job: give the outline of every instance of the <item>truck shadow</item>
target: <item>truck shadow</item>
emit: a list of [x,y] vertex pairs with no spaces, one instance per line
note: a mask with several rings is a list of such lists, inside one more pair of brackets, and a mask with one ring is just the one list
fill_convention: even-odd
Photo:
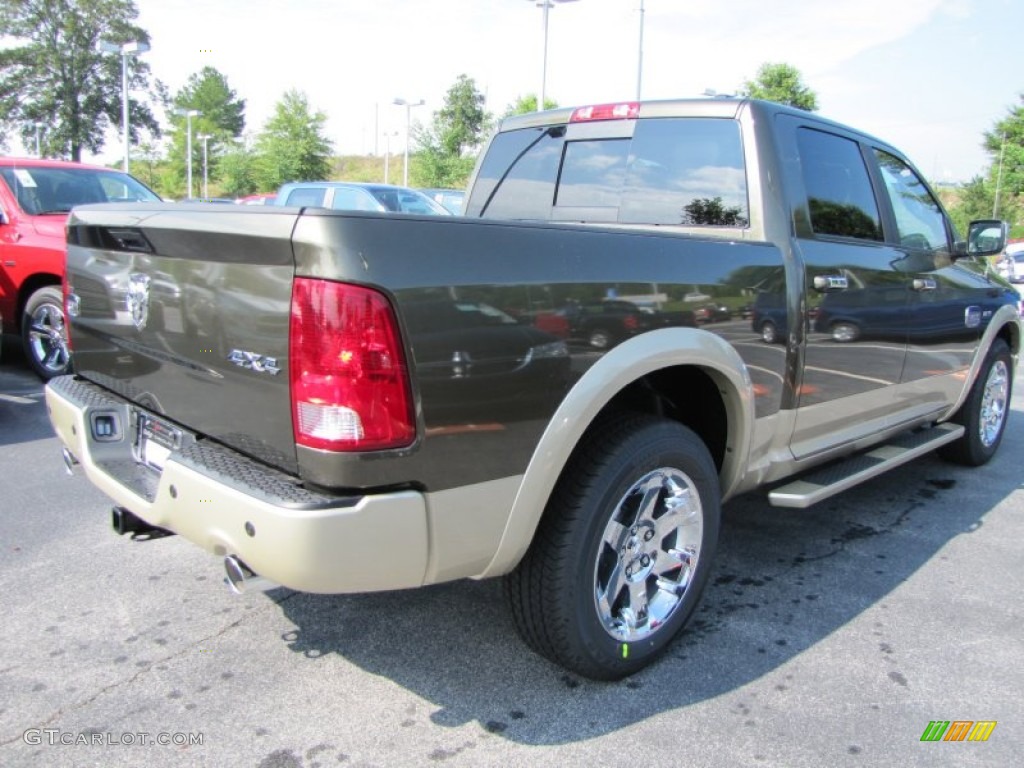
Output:
[[[985,524],[986,514],[1023,485],[1016,458],[1024,449],[1024,413],[1013,411],[1001,451],[992,463],[979,471],[957,467],[930,456],[807,510],[774,509],[759,494],[735,499],[726,506],[717,562],[701,605],[690,624],[657,663],[631,678],[612,684],[581,679],[531,653],[518,638],[507,613],[499,581],[454,583],[414,591],[352,596],[314,596],[280,590],[270,593],[297,628],[281,636],[291,650],[313,659],[335,653],[368,672],[394,681],[438,708],[429,717],[434,724],[453,727],[477,720],[483,730],[519,743],[538,745],[570,743],[603,735],[665,712],[681,709],[739,689],[780,668],[839,629],[871,636],[877,643],[877,675],[894,685],[912,685],[901,670],[884,620],[889,594],[934,558],[946,559],[943,548],[957,537],[970,535]],[[746,705],[738,706],[734,727],[750,724]],[[851,628],[844,626],[876,607],[878,613]],[[785,677],[774,687],[779,694],[797,685]]]
[[0,446],[16,444],[53,437],[54,432],[47,419],[39,415],[46,412],[43,395],[43,384],[29,368],[19,345],[12,341],[13,337],[7,336],[0,340],[3,346],[0,364]]

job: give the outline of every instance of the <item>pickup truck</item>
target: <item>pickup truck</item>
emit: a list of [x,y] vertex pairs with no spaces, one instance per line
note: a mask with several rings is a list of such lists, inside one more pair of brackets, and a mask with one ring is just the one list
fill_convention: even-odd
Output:
[[[688,621],[709,576],[725,499],[763,488],[772,506],[806,507],[933,449],[961,465],[982,466],[997,452],[1005,427],[1022,332],[1017,294],[987,263],[1007,239],[1002,221],[973,221],[963,241],[921,176],[900,152],[882,141],[815,115],[760,101],[709,99],[616,104],[548,111],[504,120],[477,162],[462,218],[303,208],[124,205],[76,207],[68,224],[66,299],[75,372],[48,382],[47,405],[70,472],[77,467],[113,499],[114,530],[146,540],[175,532],[223,559],[229,582],[238,590],[279,586],[319,594],[412,588],[456,579],[502,577],[515,626],[531,649],[591,679],[621,679],[654,660]],[[742,316],[689,327],[652,327],[604,350],[568,343],[536,321],[569,304],[652,295],[667,312],[708,301],[739,308],[763,295],[786,313],[777,343],[766,344]],[[887,334],[838,339],[809,321],[828,296],[886,296]]]
[[62,309],[61,286],[64,271],[66,239],[64,225],[72,206],[84,203],[140,201],[157,202],[160,198],[133,177],[117,171],[85,164],[35,158],[0,157],[0,321],[9,333],[19,332],[28,363],[42,379],[70,372],[70,364]]

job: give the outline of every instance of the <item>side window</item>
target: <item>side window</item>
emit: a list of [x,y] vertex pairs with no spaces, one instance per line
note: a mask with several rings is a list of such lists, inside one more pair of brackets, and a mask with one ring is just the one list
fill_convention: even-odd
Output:
[[323,206],[325,194],[325,189],[321,188],[298,188],[291,191],[286,201],[286,205],[291,206],[304,207],[308,206],[321,207]]
[[883,239],[880,215],[863,158],[858,144],[850,139],[808,128],[800,128],[797,133],[797,143],[812,229],[817,234],[879,241]]
[[473,194],[466,208],[466,215],[477,217],[483,215],[493,218],[549,220],[554,197],[555,184],[562,153],[564,131],[525,129],[498,134],[490,145],[474,185]]
[[901,160],[886,152],[876,149],[875,154],[878,160],[885,185],[892,204],[901,245],[922,250],[940,250],[949,248],[944,214],[926,186],[913,170]]

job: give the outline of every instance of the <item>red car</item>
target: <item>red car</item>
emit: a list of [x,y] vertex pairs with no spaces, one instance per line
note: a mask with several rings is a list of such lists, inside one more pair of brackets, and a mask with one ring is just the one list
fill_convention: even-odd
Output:
[[70,371],[70,358],[65,329],[61,290],[65,261],[65,224],[68,213],[74,205],[110,202],[160,202],[160,197],[130,175],[102,167],[45,159],[0,157],[0,324],[6,333],[20,333],[28,362],[42,378],[47,379]]

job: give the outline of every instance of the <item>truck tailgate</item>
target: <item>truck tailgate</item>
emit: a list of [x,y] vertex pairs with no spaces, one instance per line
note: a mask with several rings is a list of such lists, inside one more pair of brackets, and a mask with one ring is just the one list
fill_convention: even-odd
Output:
[[288,356],[290,304],[294,262],[290,238],[297,216],[296,210],[255,209],[207,204],[126,205],[77,207],[68,221],[68,315],[76,374],[112,390],[150,412],[168,415],[174,422],[289,472],[297,471],[289,393]]

